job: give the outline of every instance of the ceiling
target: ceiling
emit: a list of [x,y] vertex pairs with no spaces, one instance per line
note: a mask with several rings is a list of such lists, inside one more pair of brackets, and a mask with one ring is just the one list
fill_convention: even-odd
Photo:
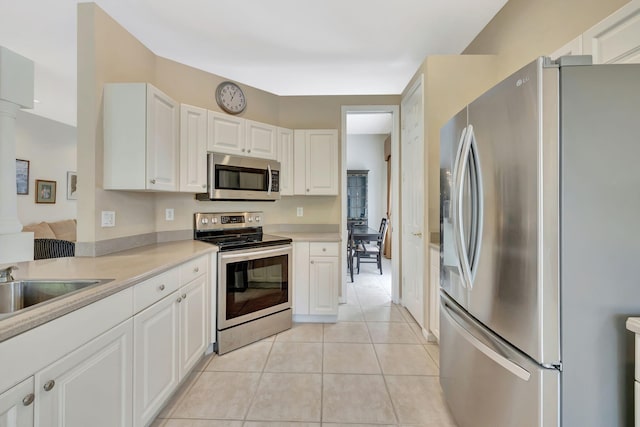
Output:
[[[96,0],[98,5],[156,54],[278,95],[335,95],[400,94],[427,54],[460,54],[504,4],[507,0],[315,0]],[[0,0],[0,44],[35,61],[35,96],[40,102],[35,105],[34,113],[71,125],[76,123],[76,0]]]

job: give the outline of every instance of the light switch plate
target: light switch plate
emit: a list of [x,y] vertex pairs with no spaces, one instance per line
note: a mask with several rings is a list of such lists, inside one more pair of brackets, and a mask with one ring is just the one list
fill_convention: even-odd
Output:
[[168,221],[173,221],[174,219],[174,209],[172,208],[169,208],[165,209],[165,220]]
[[303,215],[303,207],[297,207],[297,215],[298,217],[302,217]]
[[115,227],[115,219],[116,215],[115,211],[102,211],[101,214],[101,226],[104,227]]

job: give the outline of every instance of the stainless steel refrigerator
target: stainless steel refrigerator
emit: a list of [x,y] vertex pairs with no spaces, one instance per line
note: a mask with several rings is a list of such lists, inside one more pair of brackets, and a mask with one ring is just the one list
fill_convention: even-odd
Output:
[[458,427],[608,427],[633,425],[633,335],[625,330],[625,318],[640,314],[640,97],[640,65],[591,65],[590,57],[565,57],[554,63],[545,57],[532,62],[485,93],[449,121],[441,130],[441,167],[440,264],[441,286],[440,351],[441,386]]

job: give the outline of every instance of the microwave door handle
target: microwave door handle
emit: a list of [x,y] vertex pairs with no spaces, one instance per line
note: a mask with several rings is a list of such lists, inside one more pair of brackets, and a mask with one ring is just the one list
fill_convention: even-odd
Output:
[[269,165],[267,165],[268,175],[268,185],[267,192],[270,196],[272,189],[272,175],[271,166]]

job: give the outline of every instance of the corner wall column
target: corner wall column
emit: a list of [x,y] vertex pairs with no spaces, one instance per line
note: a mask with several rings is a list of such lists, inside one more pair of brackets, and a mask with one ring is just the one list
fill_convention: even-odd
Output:
[[0,264],[13,263],[23,261],[33,260],[33,233],[23,233],[17,210],[16,173],[16,138],[15,129],[16,115],[19,108],[33,108],[34,80],[34,63],[30,60],[0,46],[0,216]]

